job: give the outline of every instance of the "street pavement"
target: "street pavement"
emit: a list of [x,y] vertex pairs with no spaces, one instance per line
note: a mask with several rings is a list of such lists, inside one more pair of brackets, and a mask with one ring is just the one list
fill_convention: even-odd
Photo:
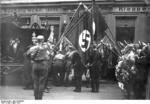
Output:
[[[92,89],[83,86],[82,88],[82,92],[78,93],[77,92],[73,92],[74,88],[75,87],[65,87],[61,86],[58,87],[54,86],[50,86],[50,92],[48,93],[44,93],[44,95],[43,99],[46,100],[104,100],[118,100],[125,99],[123,93],[117,85],[116,83],[102,83],[104,84],[100,84],[100,91],[97,93],[93,93],[89,91]],[[24,90],[22,86],[0,86],[0,99],[15,99],[30,100],[34,100],[33,91],[34,90]]]

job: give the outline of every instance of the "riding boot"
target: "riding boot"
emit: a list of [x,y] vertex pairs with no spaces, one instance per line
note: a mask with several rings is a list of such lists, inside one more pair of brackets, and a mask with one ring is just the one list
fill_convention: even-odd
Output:
[[69,79],[67,77],[64,84],[65,87],[68,87],[69,85]]
[[81,87],[78,82],[75,87],[74,93],[75,92],[81,92]]
[[99,81],[96,81],[95,85],[96,83],[96,92],[99,92]]
[[77,92],[81,92],[81,88],[80,84],[77,84],[74,91]]
[[75,90],[73,91],[77,92],[81,92],[81,77],[80,76],[76,76],[75,86]]
[[38,95],[36,95],[38,94],[34,95],[36,101],[38,99]]
[[41,100],[43,96],[43,91],[39,91],[39,99]]
[[88,78],[85,83],[86,84],[86,88],[89,88],[90,87],[89,83],[90,85],[90,79]]
[[35,89],[34,92],[35,99],[38,99],[38,93]]
[[91,81],[91,92],[95,92],[94,80],[92,78]]

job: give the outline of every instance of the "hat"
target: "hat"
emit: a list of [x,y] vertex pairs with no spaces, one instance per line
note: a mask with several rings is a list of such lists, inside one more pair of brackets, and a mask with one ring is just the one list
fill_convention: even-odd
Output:
[[44,36],[40,35],[36,37],[38,38],[36,39],[40,40],[44,40]]

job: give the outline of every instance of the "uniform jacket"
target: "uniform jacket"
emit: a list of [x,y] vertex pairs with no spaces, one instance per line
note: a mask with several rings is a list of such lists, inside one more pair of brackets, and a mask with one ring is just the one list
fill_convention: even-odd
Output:
[[98,67],[99,63],[101,58],[100,59],[100,55],[95,49],[91,54],[90,56],[89,54],[89,60],[88,61],[90,64],[90,68],[94,67],[92,68],[97,67]]
[[47,44],[43,43],[44,44],[39,44],[30,48],[27,53],[28,54],[30,55],[32,60],[36,61],[45,60],[49,60],[49,56],[50,54],[49,49]]

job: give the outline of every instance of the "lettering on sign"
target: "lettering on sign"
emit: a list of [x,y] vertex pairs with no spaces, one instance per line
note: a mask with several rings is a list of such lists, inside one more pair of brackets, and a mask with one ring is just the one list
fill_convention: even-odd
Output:
[[150,11],[150,7],[146,6],[148,7],[115,7],[113,8],[113,12],[149,12]]
[[81,34],[79,36],[79,45],[82,51],[85,52],[89,49],[91,42],[91,35],[89,31],[87,30],[83,30]]
[[3,8],[2,10],[1,8],[1,13],[4,14],[10,14],[15,12],[18,13],[23,13],[21,14],[28,13],[54,13],[57,12],[55,13],[59,12],[63,11],[59,8],[16,8],[18,9],[13,8],[9,9],[11,8]]

